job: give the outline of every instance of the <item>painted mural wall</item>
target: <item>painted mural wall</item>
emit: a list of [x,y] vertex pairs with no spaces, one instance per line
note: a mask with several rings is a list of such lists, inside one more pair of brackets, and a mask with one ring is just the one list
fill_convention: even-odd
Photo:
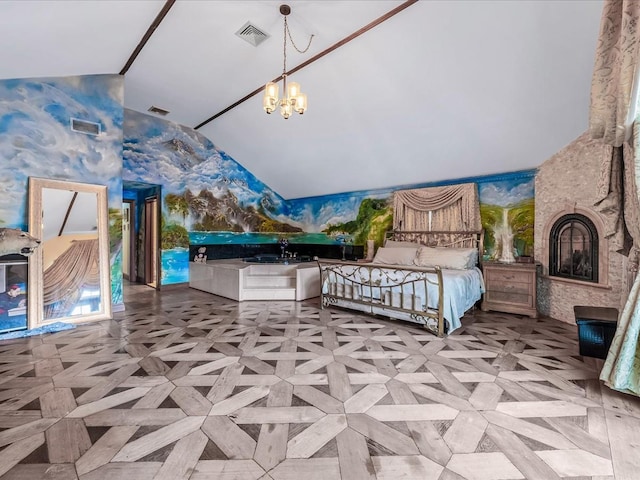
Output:
[[386,231],[391,229],[392,221],[391,199],[394,190],[470,182],[478,183],[483,226],[485,230],[485,258],[493,258],[497,253],[497,232],[508,226],[514,235],[514,255],[533,255],[534,184],[535,170],[483,177],[457,179],[444,182],[418,184],[386,189],[352,192],[286,201],[224,152],[217,149],[211,141],[192,129],[161,119],[125,109],[123,180],[162,185],[162,284],[188,282],[189,245],[240,244],[274,244],[284,236],[292,244],[345,244],[364,245],[367,239],[374,239],[377,245],[381,245]]
[[[28,180],[29,176],[103,185],[108,187],[112,281],[112,303],[123,304],[120,251],[121,235],[120,211],[121,207],[122,133],[124,89],[124,77],[117,75],[94,75],[54,78],[0,80],[0,181],[0,226],[27,230],[28,220],[27,202],[28,198]],[[70,130],[70,118],[99,123],[101,130],[100,135],[91,135]]]
[[288,222],[286,201],[225,153],[217,149],[211,141],[193,129],[127,109],[125,113],[124,131],[123,176],[124,181],[161,185],[162,220],[161,243],[161,284],[188,282],[189,244],[208,243],[269,243],[277,241],[280,232],[301,233],[301,229]]
[[485,259],[495,258],[500,253],[499,234],[505,228],[513,233],[513,253],[517,256],[533,255],[534,193],[535,170],[531,170],[488,176],[453,179],[441,182],[415,184],[381,190],[372,190],[290,200],[288,206],[291,221],[306,231],[321,232],[331,238],[341,237],[361,246],[368,239],[374,239],[376,247],[383,244],[385,232],[392,229],[392,198],[394,190],[421,188],[445,185],[475,182],[478,186],[482,224],[485,231]]

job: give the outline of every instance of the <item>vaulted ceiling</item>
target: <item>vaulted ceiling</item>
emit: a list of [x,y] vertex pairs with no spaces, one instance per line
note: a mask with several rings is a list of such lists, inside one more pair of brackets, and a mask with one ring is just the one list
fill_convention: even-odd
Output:
[[[535,168],[587,129],[590,81],[602,7],[602,0],[421,0],[414,3],[395,0],[287,0],[292,10],[287,20],[296,46],[305,47],[311,34],[315,35],[307,53],[299,54],[288,43],[287,70],[302,64],[398,7],[406,8],[291,75],[308,95],[309,111],[285,120],[278,114],[265,115],[260,92],[197,129],[283,197],[292,198],[427,182]],[[165,119],[194,128],[282,74],[283,22],[278,8],[286,0],[176,0],[125,73],[125,107],[145,113],[151,105],[171,111]],[[164,0],[20,1],[0,1],[0,77],[5,78],[51,77],[121,72],[135,49],[166,4]],[[247,21],[271,36],[257,47],[234,35]]]

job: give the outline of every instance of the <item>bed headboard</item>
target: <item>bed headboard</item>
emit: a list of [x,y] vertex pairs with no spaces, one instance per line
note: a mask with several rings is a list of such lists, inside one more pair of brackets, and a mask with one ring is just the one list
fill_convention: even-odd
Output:
[[483,243],[484,237],[484,233],[481,229],[480,231],[397,231],[387,232],[387,238],[391,240],[412,242],[427,246],[436,247],[471,248],[478,248],[478,258],[481,259],[484,251],[484,247]]

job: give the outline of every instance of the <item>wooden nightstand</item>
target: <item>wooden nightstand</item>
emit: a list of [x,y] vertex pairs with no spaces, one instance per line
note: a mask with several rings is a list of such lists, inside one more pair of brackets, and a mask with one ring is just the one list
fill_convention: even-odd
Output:
[[537,268],[536,264],[515,263],[509,264],[494,262],[487,262],[482,265],[486,290],[481,307],[482,312],[492,310],[527,315],[535,319],[538,315],[536,305],[536,288]]

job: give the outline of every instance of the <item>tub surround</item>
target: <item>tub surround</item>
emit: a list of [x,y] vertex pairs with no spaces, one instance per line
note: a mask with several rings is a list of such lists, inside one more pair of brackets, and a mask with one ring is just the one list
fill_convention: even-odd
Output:
[[225,260],[210,260],[205,263],[189,262],[189,286],[193,288],[238,301],[255,300],[294,300],[299,301],[318,296],[320,292],[320,275],[318,266],[316,262],[265,263],[247,262],[242,259],[229,259]]

